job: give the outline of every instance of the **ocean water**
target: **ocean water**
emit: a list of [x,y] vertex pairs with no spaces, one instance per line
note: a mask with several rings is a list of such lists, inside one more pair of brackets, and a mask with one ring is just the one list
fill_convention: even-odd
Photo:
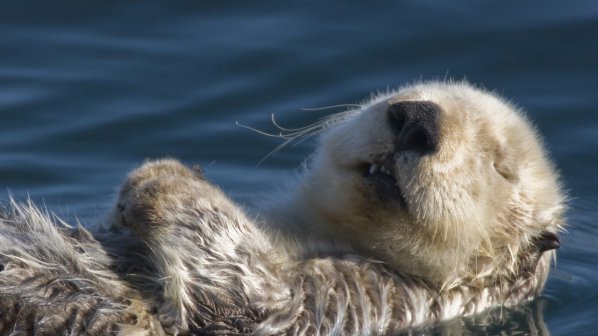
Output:
[[475,318],[448,322],[438,327],[414,332],[429,334],[516,334],[595,335],[598,312],[598,177],[598,3],[594,1],[470,1],[413,0],[398,2],[371,1],[325,2],[174,2],[4,1],[0,8],[0,198],[30,199],[69,220],[91,225],[105,212],[126,173],[147,158],[176,157],[190,164],[201,164],[209,178],[239,203],[249,205],[257,195],[275,187],[287,176],[291,176],[314,147],[310,140],[289,146],[260,163],[283,140],[261,135],[236,124],[276,133],[271,115],[284,127],[301,127],[339,110],[315,108],[360,102],[374,92],[420,80],[455,78],[466,80],[496,91],[521,106],[536,123],[562,175],[562,181],[570,197],[567,233],[563,235],[557,263],[541,298],[516,309],[491,312],[497,317],[495,323],[479,323]]

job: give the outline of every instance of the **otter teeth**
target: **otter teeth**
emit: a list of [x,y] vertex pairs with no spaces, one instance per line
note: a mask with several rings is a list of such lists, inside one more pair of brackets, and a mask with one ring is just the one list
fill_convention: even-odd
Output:
[[391,172],[390,171],[386,166],[378,164],[379,163],[372,163],[369,168],[369,174],[372,175],[379,172],[383,174],[389,175],[392,176]]
[[381,166],[380,170],[382,171],[380,172],[390,175],[390,171],[384,166]]
[[371,164],[371,165],[369,169],[369,174],[373,174],[377,172],[380,168],[380,165],[379,165],[375,163]]

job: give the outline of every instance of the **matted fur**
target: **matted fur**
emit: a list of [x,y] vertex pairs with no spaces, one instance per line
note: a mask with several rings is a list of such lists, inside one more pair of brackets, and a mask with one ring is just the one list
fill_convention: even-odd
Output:
[[[1,335],[46,335],[69,334],[113,334],[125,330],[127,334],[148,335],[161,333],[161,326],[149,310],[148,303],[122,278],[133,272],[129,257],[137,242],[126,234],[107,237],[104,246],[84,227],[71,228],[60,222],[56,223],[49,214],[40,210],[30,203],[20,204],[12,202],[0,215],[0,331]],[[116,253],[116,259],[110,253]],[[104,236],[98,231],[97,236]],[[143,249],[143,245],[136,244]]]
[[[542,247],[545,234],[555,235],[562,224],[563,201],[554,172],[543,153],[535,133],[513,108],[491,95],[462,84],[428,83],[385,94],[346,114],[323,133],[320,147],[296,188],[264,211],[264,222],[255,222],[196,170],[191,170],[174,160],[161,160],[147,163],[127,176],[115,205],[101,229],[91,233],[82,227],[70,228],[29,204],[11,203],[2,214],[0,222],[0,334],[193,334],[320,335],[390,334],[408,327],[474,314],[495,306],[510,306],[537,296],[543,287],[554,251]],[[399,100],[430,100],[442,107],[440,150],[435,155],[403,158],[392,150],[384,112],[388,102]],[[363,165],[390,159],[387,163],[404,195],[406,207],[400,208],[379,199],[361,182]]]

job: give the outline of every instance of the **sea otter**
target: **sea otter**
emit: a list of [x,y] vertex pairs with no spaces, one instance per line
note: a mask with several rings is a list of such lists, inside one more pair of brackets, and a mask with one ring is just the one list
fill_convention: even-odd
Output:
[[199,168],[190,169],[173,159],[148,162],[128,175],[102,229],[71,228],[54,221],[31,204],[10,204],[0,217],[0,308],[0,331],[35,334],[76,333],[315,335],[320,334],[390,334],[411,327],[481,312],[491,307],[515,305],[538,295],[544,285],[554,251],[559,245],[558,232],[564,225],[565,202],[556,172],[545,153],[537,133],[519,110],[492,94],[463,83],[432,82],[409,86],[377,97],[348,112],[329,119],[316,150],[298,181],[273,200],[265,202],[257,217],[250,217],[206,179]]

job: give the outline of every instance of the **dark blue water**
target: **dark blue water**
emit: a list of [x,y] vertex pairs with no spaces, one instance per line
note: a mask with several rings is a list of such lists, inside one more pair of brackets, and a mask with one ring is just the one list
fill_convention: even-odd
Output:
[[480,334],[535,333],[524,325],[531,315],[540,322],[535,326],[554,335],[597,335],[595,322],[598,312],[598,209],[598,177],[598,3],[594,1],[414,1],[392,2],[383,1],[330,3],[316,2],[214,2],[210,5],[189,1],[167,2],[5,1],[0,5],[0,184],[2,197],[31,198],[64,217],[92,224],[106,209],[117,186],[127,172],[145,159],[170,156],[204,166],[207,176],[240,203],[250,204],[253,196],[275,186],[298,166],[314,145],[308,141],[289,147],[255,167],[281,141],[240,128],[235,122],[267,131],[276,131],[269,118],[273,113],[284,126],[297,127],[313,122],[331,112],[302,109],[358,102],[368,97],[370,93],[422,79],[464,78],[499,92],[526,109],[537,124],[560,170],[571,199],[568,234],[562,238],[562,249],[542,299],[521,308],[508,322],[481,329]]

